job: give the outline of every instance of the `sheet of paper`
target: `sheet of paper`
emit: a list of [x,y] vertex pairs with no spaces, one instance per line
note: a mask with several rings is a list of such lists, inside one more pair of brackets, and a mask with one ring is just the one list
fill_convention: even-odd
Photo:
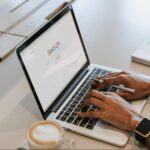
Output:
[[2,14],[4,15],[0,15],[0,21],[1,19],[0,26],[0,30],[4,31],[8,31],[7,32],[15,27],[26,19],[41,7],[46,4],[49,0],[30,0],[23,2],[23,3],[21,6],[19,2],[18,4],[18,8],[16,5],[12,8],[10,9],[9,5],[6,5],[6,7],[9,7],[9,12],[6,12]]
[[27,0],[0,0],[0,11],[1,9],[0,17],[4,15],[9,14],[11,11],[12,10],[18,6],[19,6]]
[[10,30],[11,33],[15,33],[21,35],[28,36],[43,24],[47,22],[47,21],[46,17],[52,12],[61,4],[62,4],[63,0],[60,1],[56,3],[56,1],[54,4],[54,0],[48,0],[50,1],[46,1],[46,3],[40,7],[35,11],[27,18],[26,18],[21,22],[14,27],[14,28]]

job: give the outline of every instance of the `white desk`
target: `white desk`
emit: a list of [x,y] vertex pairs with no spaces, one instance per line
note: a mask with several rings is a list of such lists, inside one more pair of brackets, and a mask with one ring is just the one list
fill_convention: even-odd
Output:
[[[145,0],[100,0],[78,0],[74,5],[75,12],[77,17],[86,47],[92,63],[97,63],[108,66],[118,68],[124,70],[150,75],[150,67],[138,64],[131,62],[131,55],[135,49],[141,45],[145,41],[150,39],[150,2]],[[37,121],[42,118],[33,97],[26,81],[23,73],[15,53],[14,52],[11,56],[0,64],[0,149],[15,148],[22,144],[25,138],[25,131],[33,122]],[[72,133],[68,132],[65,134],[69,137],[74,138],[76,142],[77,148],[82,149],[120,149],[120,148],[98,141],[79,135]],[[136,146],[133,138],[130,138],[128,145],[122,149],[146,149]],[[143,112],[144,116],[150,116],[150,103],[149,101]]]

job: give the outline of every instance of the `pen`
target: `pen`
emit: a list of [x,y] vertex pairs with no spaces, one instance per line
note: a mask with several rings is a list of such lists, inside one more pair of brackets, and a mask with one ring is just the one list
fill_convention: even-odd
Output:
[[[110,85],[110,87],[113,87],[130,93],[135,93],[135,90],[130,88],[122,87],[124,86],[114,85]],[[91,79],[92,80],[98,83],[103,83],[103,80]]]

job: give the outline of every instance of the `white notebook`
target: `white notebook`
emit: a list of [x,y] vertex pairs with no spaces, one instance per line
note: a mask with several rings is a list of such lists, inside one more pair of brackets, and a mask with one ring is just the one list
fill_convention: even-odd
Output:
[[133,53],[132,58],[133,61],[148,65],[150,65],[150,41],[145,42],[140,48],[139,48]]

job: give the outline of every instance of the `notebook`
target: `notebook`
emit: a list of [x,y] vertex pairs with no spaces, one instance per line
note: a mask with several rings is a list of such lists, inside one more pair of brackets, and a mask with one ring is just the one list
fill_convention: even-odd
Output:
[[140,48],[139,48],[133,53],[132,58],[133,61],[141,63],[146,65],[150,65],[150,41],[145,42]]

